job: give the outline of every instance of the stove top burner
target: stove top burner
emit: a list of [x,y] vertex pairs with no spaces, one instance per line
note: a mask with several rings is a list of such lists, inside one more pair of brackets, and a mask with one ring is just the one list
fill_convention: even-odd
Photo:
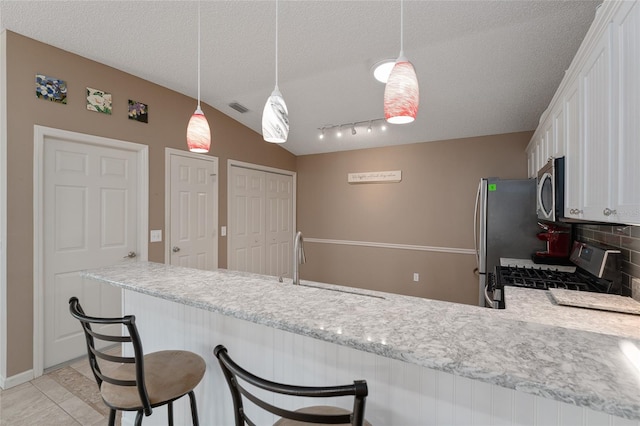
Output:
[[500,266],[496,268],[497,282],[502,286],[507,285],[546,290],[550,288],[557,288],[580,291],[601,292],[603,291],[594,283],[589,282],[587,278],[575,273],[552,270],[548,270],[507,266]]

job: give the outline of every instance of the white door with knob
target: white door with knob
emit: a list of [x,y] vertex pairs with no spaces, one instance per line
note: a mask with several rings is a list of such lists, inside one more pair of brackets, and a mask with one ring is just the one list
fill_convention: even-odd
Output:
[[121,289],[81,278],[79,271],[111,265],[121,262],[137,262],[139,253],[138,212],[145,200],[140,199],[139,150],[96,144],[96,137],[74,133],[60,131],[62,137],[44,134],[41,139],[43,172],[40,183],[42,192],[41,219],[42,229],[43,335],[43,367],[47,368],[86,354],[84,337],[78,321],[69,314],[68,301],[71,296],[78,297],[87,313],[94,316],[111,317],[121,316]]
[[171,149],[167,149],[166,154],[167,159],[168,193],[168,231],[169,239],[167,243],[169,262],[173,265],[210,270],[216,269],[218,264],[218,238],[217,234],[218,212],[217,196],[218,192],[218,163],[215,157],[189,153]]

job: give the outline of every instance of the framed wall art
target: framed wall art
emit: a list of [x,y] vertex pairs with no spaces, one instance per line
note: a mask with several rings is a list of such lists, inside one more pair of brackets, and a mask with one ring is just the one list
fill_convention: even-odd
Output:
[[63,104],[67,104],[67,86],[66,81],[56,78],[47,76],[40,74],[36,74],[35,78],[36,94],[37,98]]

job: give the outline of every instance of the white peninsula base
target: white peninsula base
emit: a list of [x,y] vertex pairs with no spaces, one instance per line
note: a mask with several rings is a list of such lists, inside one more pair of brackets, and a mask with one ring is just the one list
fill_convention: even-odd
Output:
[[[204,426],[233,425],[232,403],[230,394],[212,350],[218,344],[224,344],[233,358],[255,373],[274,380],[304,385],[327,385],[348,383],[356,379],[366,379],[369,387],[365,417],[374,425],[465,425],[587,425],[640,425],[638,421],[625,419],[589,409],[466,378],[258,324],[187,305],[127,290],[123,290],[123,313],[135,313],[145,352],[167,349],[186,349],[200,354],[207,361],[207,372],[203,381],[196,389],[200,424]],[[187,398],[175,402],[174,414],[177,425],[191,425]],[[144,425],[166,425],[166,407],[154,409],[154,414],[144,419]],[[124,413],[123,425],[133,424],[134,413]],[[260,424],[272,424],[274,419],[267,417],[260,420]]]

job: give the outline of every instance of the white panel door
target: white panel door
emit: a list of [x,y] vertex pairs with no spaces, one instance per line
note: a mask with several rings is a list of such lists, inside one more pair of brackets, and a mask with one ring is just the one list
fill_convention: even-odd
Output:
[[272,173],[266,173],[266,269],[265,274],[282,277],[292,277],[292,270],[291,266],[293,250],[292,246],[293,226],[292,214],[293,208],[293,180],[291,176]]
[[44,244],[44,368],[50,367],[77,357],[86,353],[85,341],[78,322],[71,317],[68,310],[68,301],[71,296],[78,296],[86,311],[96,316],[121,316],[121,303],[120,290],[113,286],[82,280],[77,272],[84,269],[101,267],[125,261],[134,262],[137,249],[138,172],[135,152],[68,141],[46,136],[44,143],[44,204],[43,208]]
[[212,270],[217,268],[217,202],[217,162],[176,154],[170,154],[170,236],[169,247],[171,247],[171,264],[187,267]]
[[229,269],[258,273],[265,273],[266,266],[265,251],[265,172],[239,167],[232,166],[230,176],[230,189],[229,236],[230,240]]

